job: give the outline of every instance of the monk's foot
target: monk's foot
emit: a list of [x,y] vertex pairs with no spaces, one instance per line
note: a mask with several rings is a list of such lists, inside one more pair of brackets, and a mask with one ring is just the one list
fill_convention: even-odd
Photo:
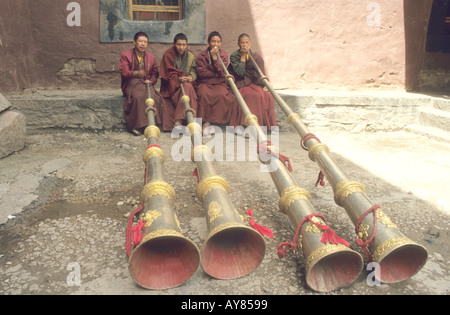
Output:
[[215,134],[215,130],[213,126],[212,126],[207,122],[203,124],[203,136],[206,137],[210,136],[211,134]]
[[182,126],[182,124],[181,120],[176,120],[174,124],[174,128]]

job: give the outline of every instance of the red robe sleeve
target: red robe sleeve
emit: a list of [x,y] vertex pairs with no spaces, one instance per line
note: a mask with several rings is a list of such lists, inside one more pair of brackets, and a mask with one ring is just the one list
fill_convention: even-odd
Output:
[[180,85],[179,81],[179,77],[183,76],[189,76],[182,71],[176,68],[175,65],[175,53],[173,48],[169,48],[163,56],[160,66],[161,76],[161,95],[165,97],[169,97],[178,89]]
[[146,75],[145,79],[147,79],[151,81],[154,86],[156,84],[159,77],[159,73],[157,64],[156,59],[153,55],[148,52],[146,52]]
[[[223,79],[225,75],[225,73],[218,59],[214,61],[210,58],[208,52],[209,48],[198,55],[196,59],[197,67],[197,71],[199,82],[207,82],[212,84],[216,84],[223,83]],[[228,57],[225,51],[220,50],[220,56],[226,67],[228,63]],[[210,59],[211,60],[211,64],[209,63]]]
[[132,68],[131,62],[128,56],[127,52],[125,52],[121,54],[120,58],[119,71],[121,75],[122,79],[127,80],[131,78],[132,76],[133,71],[131,70]]

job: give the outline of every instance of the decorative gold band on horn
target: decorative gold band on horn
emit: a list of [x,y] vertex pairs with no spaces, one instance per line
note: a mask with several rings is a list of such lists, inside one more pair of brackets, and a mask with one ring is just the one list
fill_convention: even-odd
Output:
[[190,100],[189,96],[185,95],[184,94],[181,98],[181,102],[183,103],[190,102]]
[[159,140],[160,134],[161,133],[159,128],[156,126],[149,126],[145,129],[144,134],[147,139],[150,139],[150,137],[153,137]]
[[323,151],[329,152],[330,151],[327,145],[326,145],[322,143],[316,143],[312,145],[311,145],[308,150],[308,155],[311,160],[315,162],[317,159],[319,153]]
[[228,182],[223,178],[219,176],[215,175],[209,175],[211,176],[207,176],[201,180],[197,187],[197,196],[201,202],[206,195],[206,194],[213,189],[221,189],[225,191],[228,195],[230,192],[230,186]]
[[380,244],[373,253],[372,256],[372,260],[375,262],[379,262],[384,258],[385,254],[390,252],[394,249],[401,246],[409,244],[416,244],[409,239],[410,238],[404,237],[398,237],[396,238],[392,238],[385,241]]
[[202,130],[202,126],[201,128],[200,124],[193,122],[194,123],[189,123],[187,126],[187,127],[190,131],[191,136],[192,135],[196,133],[197,133],[201,134]]
[[152,98],[147,98],[145,102],[146,105],[152,107],[154,106],[155,102]]
[[300,199],[307,200],[311,201],[311,196],[309,192],[306,190],[297,186],[289,186],[282,191],[280,195],[281,196],[279,202],[279,207],[282,212],[286,213],[290,205],[295,201]]
[[256,115],[252,114],[248,114],[245,118],[245,124],[246,126],[250,126],[256,124],[258,124],[258,119]]
[[[235,227],[238,227],[243,228],[241,227],[247,228],[247,227],[237,222],[233,221],[229,222],[227,222],[220,224],[211,230],[207,238],[207,240],[218,233],[227,229]],[[207,242],[205,240],[205,242],[202,246],[202,248],[204,247]]]
[[191,152],[191,159],[194,161],[201,161],[203,153],[210,154],[211,154],[211,150],[210,149],[207,145],[201,144],[202,145],[195,146]]
[[173,236],[180,237],[184,238],[184,236],[180,233],[174,230],[164,229],[159,229],[145,235],[142,240],[141,243],[141,244],[145,244],[148,240],[158,237],[169,236]]
[[144,163],[147,164],[149,159],[153,157],[157,157],[160,158],[164,163],[165,156],[164,158],[164,153],[162,149],[158,147],[149,147],[145,152],[143,158]]
[[365,188],[361,183],[347,179],[336,184],[335,193],[335,201],[339,206],[343,206],[343,201],[350,195],[354,193],[360,192],[365,193]]
[[146,166],[147,164],[149,159],[153,158],[151,157],[156,157],[161,159],[162,162],[164,162],[164,152],[161,148],[157,147],[151,147],[146,150],[145,149],[143,160]]
[[288,116],[287,120],[290,125],[294,125],[295,122],[301,122],[301,118],[299,114],[292,112],[294,113],[292,113]]
[[152,180],[146,185],[144,187],[141,193],[140,198],[140,202],[144,205],[147,200],[153,196],[158,195],[165,196],[171,200],[173,203],[175,199],[175,192],[172,186],[166,182],[162,180]]

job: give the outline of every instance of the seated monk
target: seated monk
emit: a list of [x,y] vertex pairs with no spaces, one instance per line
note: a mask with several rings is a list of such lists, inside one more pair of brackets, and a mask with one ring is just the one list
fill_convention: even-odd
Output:
[[219,60],[217,55],[217,51],[226,66],[228,63],[228,56],[226,52],[221,49],[222,38],[218,32],[214,31],[209,34],[208,39],[208,48],[198,54],[196,58],[198,79],[197,78],[198,86],[197,92],[198,98],[198,116],[204,123],[204,130],[208,127],[210,123],[219,124],[229,124],[233,108],[237,106],[237,102],[235,96],[229,88],[225,80],[225,73]]
[[190,106],[196,113],[197,109],[197,97],[194,86],[195,81],[197,77],[195,55],[187,49],[188,42],[185,34],[179,32],[174,39],[174,46],[168,49],[163,55],[160,66],[161,80],[161,87],[160,92],[163,99],[163,104],[161,116],[163,130],[168,131],[177,126],[181,126],[184,119],[185,105],[181,102],[182,92],[179,84],[183,84],[184,90],[186,94],[190,99]]
[[[241,34],[238,39],[238,43],[239,49],[232,53],[230,57],[230,64],[228,67],[228,72],[234,76],[236,85],[249,108],[252,114],[257,115],[259,126],[267,126],[267,130],[271,130],[271,127],[277,126],[274,107],[274,99],[270,92],[263,90],[263,86],[259,81],[259,75],[252,62],[248,57],[247,54],[251,47],[251,42],[248,34]],[[245,126],[245,118],[239,106],[233,113],[229,125],[235,127],[240,125]],[[263,73],[264,73],[264,62],[261,56],[255,52],[251,51],[252,56]]]
[[154,106],[157,110],[156,123],[161,125],[161,120],[158,113],[161,106],[161,96],[156,91],[154,86],[157,82],[159,75],[156,59],[150,52],[146,51],[148,44],[148,35],[143,32],[138,32],[134,37],[133,43],[135,47],[126,51],[121,54],[120,59],[119,71],[122,79],[121,87],[124,95],[124,110],[127,129],[136,135],[140,135],[148,125],[145,101],[148,97],[147,83],[150,83],[151,96],[155,102]]

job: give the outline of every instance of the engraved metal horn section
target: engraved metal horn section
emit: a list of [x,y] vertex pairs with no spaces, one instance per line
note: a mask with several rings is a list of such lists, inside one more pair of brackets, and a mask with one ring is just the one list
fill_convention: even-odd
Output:
[[132,277],[142,288],[157,290],[167,289],[181,285],[195,273],[200,263],[200,255],[198,247],[189,239],[183,236],[178,218],[173,208],[173,204],[175,197],[175,192],[171,185],[165,181],[162,166],[164,159],[164,151],[157,145],[161,130],[155,125],[155,109],[151,107],[154,103],[150,97],[147,101],[148,125],[145,131],[145,135],[148,140],[148,146],[143,157],[146,168],[145,185],[141,192],[140,201],[143,209],[141,222],[142,226],[142,240],[133,250],[129,258],[129,270]]
[[363,185],[350,179],[330,154],[329,148],[310,132],[297,113],[293,112],[289,106],[273,88],[250,54],[250,59],[260,75],[260,80],[268,89],[286,116],[288,123],[294,127],[302,140],[302,147],[308,151],[308,156],[312,161],[317,163],[327,180],[332,184],[335,200],[338,205],[344,208],[355,226],[355,231],[358,245],[362,247],[367,261],[372,261],[380,264],[380,280],[385,283],[394,283],[406,280],[416,274],[425,264],[428,258],[428,253],[425,247],[412,241],[403,235],[386,215],[367,196]]
[[[280,196],[279,206],[281,211],[288,216],[292,225],[297,230],[293,241],[279,245],[278,249],[279,255],[286,255],[286,248],[302,251],[306,260],[306,282],[311,289],[321,292],[329,292],[351,284],[357,279],[363,269],[363,260],[361,255],[347,247],[348,243],[337,236],[325,222],[321,221],[323,216],[316,213],[311,203],[310,193],[298,186],[284,163],[278,157],[276,161],[277,165],[270,169],[270,174]],[[279,150],[267,140],[266,136],[260,127],[256,116],[252,114],[218,53],[218,57],[226,75],[226,80],[236,97],[244,115],[246,125],[253,128],[251,130],[258,143],[258,151],[262,163],[271,161],[266,157],[262,158],[262,154],[274,154],[279,157]],[[261,151],[261,147],[266,148]]]
[[[206,213],[206,219],[209,233],[200,251],[201,255],[201,264],[205,272],[216,279],[230,279],[242,277],[253,271],[263,260],[265,253],[265,241],[260,233],[246,225],[229,198],[230,186],[226,179],[217,175],[211,162],[211,152],[208,146],[202,144],[202,127],[194,119],[194,114],[189,103],[189,98],[183,97],[182,101],[186,109],[185,116],[188,123],[187,127],[190,131],[191,141],[193,145],[192,158],[195,163],[198,176],[197,196],[201,202]],[[185,96],[183,84],[181,84],[182,92]]]

